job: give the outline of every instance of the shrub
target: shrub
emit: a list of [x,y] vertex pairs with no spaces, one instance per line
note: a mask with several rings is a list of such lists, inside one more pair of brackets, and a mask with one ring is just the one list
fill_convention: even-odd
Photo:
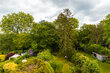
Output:
[[68,64],[64,64],[63,69],[62,67],[62,72],[65,73],[72,73],[72,72],[69,65]]
[[98,44],[90,44],[92,45],[88,44],[81,44],[81,46],[83,49],[85,51],[89,53],[96,52],[101,54],[110,55],[110,50],[106,47],[104,47]]
[[93,52],[96,52],[101,54],[110,55],[110,50],[106,47],[100,46],[102,45],[93,44],[89,47],[91,48]]
[[104,61],[109,64],[110,64],[110,58],[109,58]]
[[81,48],[81,50],[82,50],[86,52],[91,53],[92,49],[91,51],[90,46],[89,44],[80,44]]
[[8,63],[3,66],[4,71],[13,71],[17,69],[17,64],[16,64],[12,62]]
[[100,71],[99,67],[96,61],[87,61],[85,65],[86,65],[87,69],[91,72],[89,73],[101,73],[98,71]]
[[72,72],[72,73],[76,73],[76,68],[74,66],[70,67],[70,68]]
[[50,60],[50,65],[51,65],[55,72],[56,73],[61,73],[62,72],[62,68],[64,64],[60,61],[56,60],[52,60],[51,62]]
[[88,60],[90,59],[82,54],[76,53],[78,54],[73,55],[71,59],[71,63],[72,62],[76,65],[80,66],[80,67]]
[[18,68],[20,69],[16,71],[18,71],[18,73],[22,72],[20,73],[52,73],[53,71],[52,72],[52,68],[47,61],[47,63],[44,63],[46,62],[40,59],[34,58],[31,59],[28,59],[28,61],[24,63],[20,64]]
[[5,60],[6,56],[7,55],[0,55],[0,62]]
[[49,49],[46,50],[42,52],[38,53],[37,58],[39,58],[45,61],[48,61],[52,59],[52,56]]
[[103,47],[105,48],[101,50],[100,51],[101,54],[110,55],[110,51],[107,47]]
[[82,54],[77,53],[77,54],[72,56],[71,62],[73,62],[77,67],[77,71],[83,73],[99,73],[100,70],[98,65],[96,61],[90,61],[90,59]]
[[54,71],[50,64],[48,63],[46,63],[47,67],[50,69],[51,73],[54,73]]
[[3,68],[0,67],[0,73],[3,73]]
[[20,54],[24,51],[22,50],[17,50],[19,49],[15,50],[14,49],[14,53],[16,53]]

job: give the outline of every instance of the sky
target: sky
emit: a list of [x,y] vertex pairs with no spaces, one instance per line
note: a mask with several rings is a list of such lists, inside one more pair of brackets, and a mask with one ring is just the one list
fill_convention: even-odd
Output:
[[5,15],[15,12],[18,13],[19,11],[23,11],[23,12],[31,14],[34,18],[34,21],[37,22],[42,21],[40,20],[54,21],[57,17],[59,13],[63,11],[63,9],[68,8],[69,8],[71,12],[72,12],[74,16],[73,17],[77,18],[79,21],[79,26],[81,26],[85,23],[90,24],[95,24],[99,23],[102,19],[104,19],[105,16],[110,13],[110,0],[0,0],[0,22],[4,14]]

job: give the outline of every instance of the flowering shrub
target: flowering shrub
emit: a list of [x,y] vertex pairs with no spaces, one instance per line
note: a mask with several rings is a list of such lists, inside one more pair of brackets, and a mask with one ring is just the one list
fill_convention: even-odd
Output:
[[9,70],[7,71],[12,71],[17,69],[17,64],[16,64],[12,62],[8,63],[3,66],[3,68],[5,71]]
[[0,55],[0,61],[4,61],[6,57],[6,55]]

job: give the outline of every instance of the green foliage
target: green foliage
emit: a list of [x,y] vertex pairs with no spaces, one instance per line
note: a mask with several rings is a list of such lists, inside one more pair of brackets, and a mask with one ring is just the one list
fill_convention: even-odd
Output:
[[0,67],[0,73],[3,73],[3,68]]
[[49,49],[45,50],[43,52],[39,52],[37,56],[37,58],[39,58],[45,61],[48,61],[52,59],[52,56]]
[[81,27],[79,31],[79,35],[78,39],[80,43],[86,44],[90,43],[91,44],[102,44],[103,43],[103,39],[102,41],[104,32],[103,23],[99,23],[97,26],[92,24],[85,24]]
[[78,54],[73,55],[71,59],[71,62],[75,63],[73,64],[80,66],[78,67],[82,67],[85,62],[88,62],[86,61],[90,59],[82,54],[76,53]]
[[11,34],[3,33],[4,34],[0,34],[0,51],[4,54],[5,54],[14,49],[15,47],[13,43],[13,37],[15,37],[15,34]]
[[73,62],[77,68],[77,71],[83,73],[99,73],[100,71],[99,67],[96,61],[92,61],[87,57],[82,54],[77,53],[77,54],[72,56],[71,62]]
[[55,47],[57,46],[56,43],[57,38],[54,27],[55,27],[54,24],[46,21],[42,21],[38,24],[34,24],[31,32],[32,42],[31,46],[34,50],[39,49],[43,49],[47,48],[52,49],[50,48],[55,49],[57,49]]
[[91,51],[96,52],[101,54],[110,55],[110,50],[107,48],[99,45],[93,44],[90,45]]
[[51,65],[55,72],[56,73],[62,73],[62,69],[64,64],[60,61],[55,60],[51,60],[53,61],[50,61],[50,65]]
[[46,63],[47,67],[50,69],[51,73],[54,73],[54,70],[49,63]]
[[[20,49],[16,49],[18,50],[14,50],[14,53],[16,53],[20,54],[24,51]],[[26,50],[25,49],[25,51],[26,51]]]
[[0,55],[0,62],[4,61],[6,57],[6,55]]
[[13,42],[15,46],[17,49],[22,49],[20,50],[25,49],[26,49],[30,47],[30,46],[31,41],[29,40],[31,40],[29,36],[29,34],[21,33],[19,34],[15,34],[17,35],[13,38]]
[[99,73],[100,71],[99,67],[96,61],[87,61],[86,64],[86,66],[90,72],[91,73]]
[[29,53],[24,54],[24,55],[17,58],[14,62],[18,64],[22,63],[22,60],[26,58],[27,58],[31,57],[27,54]]
[[107,41],[106,44],[110,44],[110,14],[108,14],[103,21],[102,19],[103,24],[104,22],[104,31],[105,29],[104,35],[104,39]]
[[90,39],[90,35],[92,31],[92,27],[93,27],[95,26],[91,24],[89,25],[85,24],[80,28],[79,33],[79,42],[82,43],[86,44],[89,43]]
[[34,51],[38,51],[37,46],[38,48],[38,45],[36,41],[32,41],[31,46],[31,47]]
[[63,68],[62,69],[62,73],[73,73],[71,70],[69,65],[68,64],[64,64]]
[[47,65],[43,60],[39,59],[35,58],[37,59],[34,58],[30,59],[29,61],[29,58],[27,62],[20,65],[19,66],[17,71],[20,72],[25,73],[29,73],[27,72],[32,73],[53,73],[51,72],[55,73],[51,70],[53,69],[49,67],[52,67],[48,65],[47,67]]
[[89,53],[96,52],[100,54],[109,55],[110,55],[110,50],[106,47],[104,47],[98,44],[85,44],[87,45],[83,44],[81,46],[85,51]]
[[74,52],[73,48],[74,44],[73,43],[74,39],[73,41],[75,35],[74,34],[75,28],[79,27],[78,26],[78,20],[75,18],[71,17],[71,13],[69,9],[64,9],[64,12],[59,14],[59,15],[55,22],[56,26],[56,32],[59,39],[58,42],[59,47],[62,54],[63,55],[69,56],[68,57],[69,60]]
[[108,58],[108,60],[107,58],[105,62],[109,64],[110,64],[110,58]]
[[12,62],[11,62],[9,63],[8,63],[3,66],[4,72],[8,73],[6,72],[10,73],[8,72],[12,71],[16,70],[18,65]]
[[28,33],[30,30],[33,23],[33,19],[34,20],[32,16],[29,14],[27,14],[23,12],[18,12],[20,13],[15,13],[9,14],[5,16],[3,16],[0,27],[2,28],[2,31],[10,33]]

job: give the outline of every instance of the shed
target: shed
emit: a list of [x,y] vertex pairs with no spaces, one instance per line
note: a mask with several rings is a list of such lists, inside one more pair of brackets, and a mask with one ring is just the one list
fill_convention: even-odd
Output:
[[97,53],[96,52],[92,52],[94,57],[96,57],[98,60],[103,61],[108,58],[108,56]]

